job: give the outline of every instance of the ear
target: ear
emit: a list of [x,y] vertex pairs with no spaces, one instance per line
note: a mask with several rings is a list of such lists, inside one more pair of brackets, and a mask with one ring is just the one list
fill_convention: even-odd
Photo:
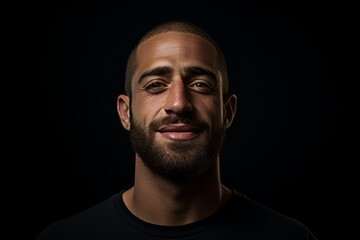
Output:
[[130,105],[129,96],[121,94],[121,95],[118,96],[117,103],[117,109],[121,122],[123,126],[126,130],[130,130]]
[[225,128],[229,128],[230,127],[232,123],[236,113],[237,103],[237,98],[235,94],[230,94],[232,95],[226,95],[228,96],[224,97],[224,120]]

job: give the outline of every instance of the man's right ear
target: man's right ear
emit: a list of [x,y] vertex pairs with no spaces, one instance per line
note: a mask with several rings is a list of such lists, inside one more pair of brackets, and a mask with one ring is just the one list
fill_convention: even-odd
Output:
[[123,126],[126,130],[130,130],[130,105],[129,96],[121,94],[121,95],[118,96],[117,103],[117,109],[121,122]]

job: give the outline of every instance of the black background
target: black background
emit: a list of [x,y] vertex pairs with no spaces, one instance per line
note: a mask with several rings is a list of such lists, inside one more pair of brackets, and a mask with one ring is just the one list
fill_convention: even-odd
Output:
[[340,46],[343,36],[341,22],[344,15],[342,8],[334,4],[310,1],[271,1],[247,1],[231,4],[225,1],[203,2],[172,1],[132,2],[128,3],[99,1],[72,3],[54,1],[50,3],[33,2],[13,7],[15,13],[7,20],[19,26],[11,29],[13,55],[9,60],[16,64],[11,77],[15,92],[6,102],[11,112],[8,141],[16,148],[11,150],[10,159],[15,165],[11,180],[21,182],[14,188],[20,195],[17,210],[25,226],[17,234],[27,234],[31,240],[45,227],[53,221],[70,216],[99,202],[132,184],[134,156],[128,137],[128,132],[122,129],[116,110],[116,97],[122,90],[126,61],[132,47],[142,34],[155,24],[168,19],[189,19],[200,25],[217,40],[227,59],[229,71],[230,87],[238,96],[238,111],[233,125],[227,133],[221,159],[223,182],[263,204],[301,221],[320,239],[326,239],[329,235],[330,216],[338,210],[333,209],[329,215],[329,207],[341,190],[337,178],[343,174],[336,163],[349,156],[347,137],[342,127],[345,122],[341,100],[344,94],[338,77]]

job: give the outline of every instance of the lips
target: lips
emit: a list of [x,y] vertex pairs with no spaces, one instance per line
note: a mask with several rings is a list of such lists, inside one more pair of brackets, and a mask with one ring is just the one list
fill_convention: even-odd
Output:
[[199,135],[200,129],[194,126],[185,124],[172,124],[168,125],[164,125],[160,127],[157,131],[164,137],[171,140],[190,140],[195,138]]

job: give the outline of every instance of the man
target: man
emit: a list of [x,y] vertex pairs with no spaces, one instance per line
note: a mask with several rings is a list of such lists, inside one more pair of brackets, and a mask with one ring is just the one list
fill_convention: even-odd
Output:
[[165,238],[186,239],[277,239],[316,239],[313,235],[302,223],[266,208],[234,190],[228,188],[221,183],[219,171],[219,155],[226,129],[230,127],[236,112],[236,95],[228,93],[228,80],[226,64],[223,54],[212,38],[199,27],[188,22],[175,21],[161,24],[148,32],[133,50],[128,60],[125,83],[125,93],[118,97],[117,107],[121,122],[124,128],[130,131],[130,137],[135,153],[135,177],[133,186],[97,205],[74,216],[51,225],[38,236],[37,240],[48,239],[159,239]]

